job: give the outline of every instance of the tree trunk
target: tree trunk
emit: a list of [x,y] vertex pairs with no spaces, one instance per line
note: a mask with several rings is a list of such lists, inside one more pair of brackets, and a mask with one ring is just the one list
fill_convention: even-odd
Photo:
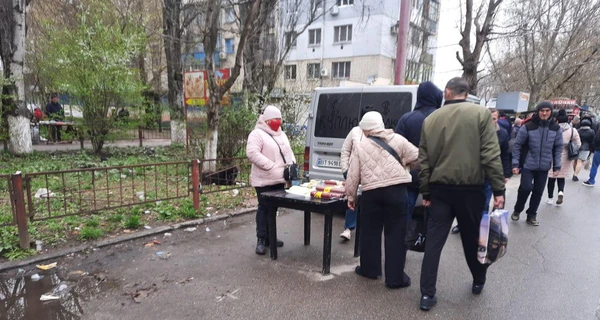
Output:
[[184,121],[171,119],[170,128],[171,126],[171,143],[177,143],[186,144],[186,125]]
[[32,143],[30,125],[30,119],[21,115],[13,116],[15,115],[9,115],[7,121],[8,119],[9,133],[9,149],[12,153],[17,154],[22,154],[31,153],[33,149],[32,147]]
[[91,140],[93,150],[95,154],[100,154],[100,152],[101,152],[105,142],[105,138],[104,136],[92,135]]
[[[217,159],[218,132],[218,128],[215,128],[215,125],[209,125],[207,132],[206,143],[204,153],[204,160],[211,159]],[[217,161],[204,161],[202,170],[206,173],[216,172],[217,166]]]
[[463,73],[462,77],[468,82],[470,89],[470,94],[477,95],[478,93],[478,84],[477,67],[478,63],[472,61],[474,56],[470,55],[467,57],[465,57],[463,68]]

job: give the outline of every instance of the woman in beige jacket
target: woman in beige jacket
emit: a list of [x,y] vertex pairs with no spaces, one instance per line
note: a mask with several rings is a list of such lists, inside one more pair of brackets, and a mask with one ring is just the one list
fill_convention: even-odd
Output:
[[[374,111],[365,114],[359,125],[365,136],[355,148],[352,153],[346,183],[346,190],[349,208],[354,209],[357,194],[358,184],[362,185],[361,228],[360,244],[361,248],[360,265],[356,267],[356,273],[367,278],[374,279],[381,275],[381,235],[383,230],[385,237],[385,278],[386,286],[390,288],[400,288],[410,286],[410,277],[403,270],[406,256],[405,241],[407,226],[408,203],[406,186],[412,179],[407,166],[418,159],[418,149],[404,138],[390,130],[385,130],[382,115]],[[387,151],[384,146],[391,149]]]

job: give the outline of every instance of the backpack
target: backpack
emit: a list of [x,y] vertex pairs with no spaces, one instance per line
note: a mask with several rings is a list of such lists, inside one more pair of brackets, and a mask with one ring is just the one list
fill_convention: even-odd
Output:
[[43,117],[43,115],[40,109],[39,108],[35,108],[34,112],[34,116],[39,122]]

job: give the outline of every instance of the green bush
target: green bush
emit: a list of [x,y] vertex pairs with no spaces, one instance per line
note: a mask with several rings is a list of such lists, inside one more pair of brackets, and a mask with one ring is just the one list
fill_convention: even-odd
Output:
[[104,233],[101,229],[93,227],[85,227],[81,229],[80,235],[80,239],[85,240],[95,239],[101,237],[105,234]]
[[128,217],[127,218],[124,222],[123,226],[127,229],[138,229],[141,225],[140,216],[138,215],[132,215]]
[[187,199],[188,200],[184,201],[180,208],[179,214],[184,218],[187,219],[194,219],[199,217],[198,211],[194,208],[193,203],[191,200]]
[[99,221],[97,219],[93,218],[89,220],[85,223],[86,226],[91,228],[95,228],[99,226]]
[[218,158],[228,158],[237,157],[244,154],[243,152],[245,149],[247,137],[253,129],[257,120],[258,115],[254,112],[250,106],[241,105],[236,107],[223,107],[220,112],[221,119],[219,123],[218,133],[219,137],[219,142],[217,146],[217,154]]
[[108,220],[109,222],[120,223],[122,220],[123,222],[124,216],[121,214],[114,214],[110,216],[109,215]]

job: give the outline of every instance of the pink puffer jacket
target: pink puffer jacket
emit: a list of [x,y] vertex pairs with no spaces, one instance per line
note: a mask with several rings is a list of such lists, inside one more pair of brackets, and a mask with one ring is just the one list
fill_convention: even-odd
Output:
[[395,150],[405,167],[395,159],[391,154],[369,138],[364,137],[357,146],[355,146],[351,156],[350,165],[346,182],[346,192],[349,201],[355,201],[357,192],[358,185],[362,183],[362,190],[366,191],[401,184],[410,183],[412,179],[410,172],[405,166],[411,163],[417,160],[418,156],[418,149],[401,135],[396,134],[391,130],[386,130],[371,131],[369,135],[379,137]]
[[[269,186],[284,183],[283,173],[286,164],[296,163],[296,160],[287,137],[285,133],[280,129],[276,132],[271,129],[260,116],[256,124],[255,128],[250,134],[247,141],[246,151],[248,159],[252,162],[250,180],[252,187],[258,187]],[[287,163],[285,163],[280,153],[280,147]]]

